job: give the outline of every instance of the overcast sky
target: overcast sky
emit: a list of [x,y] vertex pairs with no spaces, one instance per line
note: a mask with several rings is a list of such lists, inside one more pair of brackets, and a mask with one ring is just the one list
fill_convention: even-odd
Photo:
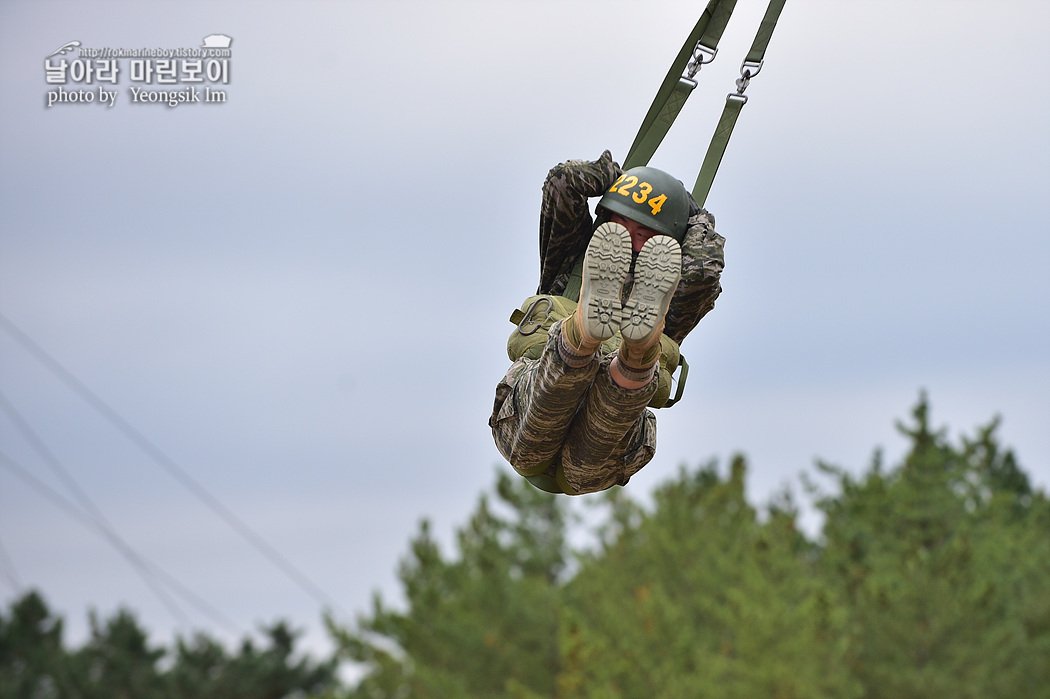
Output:
[[[495,386],[506,369],[507,316],[536,286],[539,190],[548,168],[567,158],[596,158],[606,147],[622,160],[655,90],[705,3],[536,0],[514,2],[0,3],[0,312],[165,455],[351,616],[367,611],[373,590],[397,601],[396,566],[422,517],[448,542],[503,465],[486,426]],[[693,369],[683,403],[660,414],[657,457],[628,486],[640,500],[685,464],[748,455],[750,498],[758,505],[811,469],[817,457],[860,473],[880,446],[892,464],[905,447],[894,427],[927,391],[934,420],[954,438],[1002,415],[1001,437],[1041,489],[1050,485],[1050,177],[1050,5],[1042,0],[907,2],[789,0],[707,203],[727,241],[722,298],[682,347]],[[87,610],[134,609],[158,642],[199,627],[229,640],[277,618],[289,619],[323,646],[319,598],[289,578],[86,401],[3,326],[0,330],[0,392],[127,543],[230,619],[229,629],[185,602],[173,614],[113,545],[23,480],[14,463],[72,501],[73,494],[8,410],[0,420],[0,603],[36,587],[66,620],[70,641],[83,641]],[[115,105],[48,103],[44,60],[70,40],[95,49],[189,48],[216,32],[233,37],[225,104],[132,104],[130,59],[123,59]],[[712,64],[653,162],[691,184],[765,3],[741,0]]]

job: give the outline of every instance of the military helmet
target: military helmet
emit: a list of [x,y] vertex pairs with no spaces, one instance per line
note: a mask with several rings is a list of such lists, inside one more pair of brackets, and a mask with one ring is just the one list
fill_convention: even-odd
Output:
[[623,173],[604,194],[597,204],[610,212],[619,214],[661,234],[668,235],[682,243],[687,229],[690,206],[689,196],[681,182],[662,170],[645,166],[633,168]]

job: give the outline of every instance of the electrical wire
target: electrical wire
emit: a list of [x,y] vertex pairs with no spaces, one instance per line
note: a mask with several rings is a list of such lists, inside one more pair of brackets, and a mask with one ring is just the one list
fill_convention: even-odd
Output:
[[107,404],[4,315],[0,312],[0,324],[10,336],[127,438],[196,497],[245,540],[314,600],[345,617],[350,617],[338,603],[273,547],[249,527],[164,452]]
[[[237,626],[182,583],[155,564],[149,562],[130,545],[116,530],[68,471],[48,448],[0,389],[0,407],[8,416],[12,423],[73,495],[79,506],[64,500],[60,503],[53,496],[51,499],[104,536],[135,569],[143,580],[180,624],[188,626],[189,620],[179,605],[161,585],[165,584],[213,621],[233,631],[242,631]],[[38,481],[38,490],[44,485],[42,481]],[[60,497],[56,491],[54,495]]]
[[16,593],[21,595],[24,588],[21,582],[13,560],[7,552],[3,544],[2,540],[0,540],[0,564],[1,562],[4,575],[11,583]]
[[[145,564],[114,532],[94,520],[75,505],[4,453],[0,451],[0,464],[20,477],[57,505],[86,526],[95,529],[108,539],[127,558],[140,568]],[[143,578],[180,624],[188,625],[188,619],[168,593],[158,585],[153,575],[146,574]]]

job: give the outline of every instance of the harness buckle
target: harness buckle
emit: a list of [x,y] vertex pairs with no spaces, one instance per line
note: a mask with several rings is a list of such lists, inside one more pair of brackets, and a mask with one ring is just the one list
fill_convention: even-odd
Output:
[[691,57],[686,66],[682,77],[692,79],[702,66],[712,62],[717,55],[718,48],[709,48],[698,41],[694,49]]
[[742,96],[752,78],[758,75],[764,64],[764,60],[757,61],[752,61],[744,60],[741,65],[740,72],[741,77],[736,82],[737,90],[736,94]]

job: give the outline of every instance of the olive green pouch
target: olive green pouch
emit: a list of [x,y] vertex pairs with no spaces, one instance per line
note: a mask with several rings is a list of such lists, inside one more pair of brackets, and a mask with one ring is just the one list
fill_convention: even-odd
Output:
[[[508,339],[507,348],[509,359],[514,362],[521,358],[539,359],[548,338],[549,329],[556,321],[569,317],[575,310],[577,303],[565,297],[552,295],[536,295],[527,298],[519,309],[515,309],[508,320],[517,326]],[[661,353],[658,372],[659,382],[657,391],[648,406],[656,408],[670,407],[680,399],[684,390],[688,367],[677,343],[666,335],[661,335]],[[618,333],[602,344],[601,353],[607,354],[617,350],[622,339]],[[671,394],[673,384],[672,377],[680,366],[681,371],[678,381],[678,390],[672,399]]]

